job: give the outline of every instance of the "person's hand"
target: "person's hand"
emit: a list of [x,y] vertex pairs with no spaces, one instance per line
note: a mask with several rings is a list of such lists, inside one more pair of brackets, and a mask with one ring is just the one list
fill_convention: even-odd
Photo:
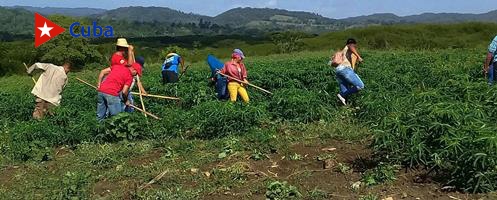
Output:
[[363,61],[362,57],[359,57],[358,61],[362,63]]
[[249,83],[248,80],[244,79],[243,82],[244,84],[248,84]]
[[142,94],[147,95],[149,94],[144,90],[143,89]]
[[129,51],[131,52],[134,51],[134,46],[133,45],[129,45],[128,50]]
[[489,70],[489,67],[484,65],[483,68],[484,73],[487,74],[488,74]]
[[130,106],[131,104],[129,100],[125,102],[126,107],[127,106]]

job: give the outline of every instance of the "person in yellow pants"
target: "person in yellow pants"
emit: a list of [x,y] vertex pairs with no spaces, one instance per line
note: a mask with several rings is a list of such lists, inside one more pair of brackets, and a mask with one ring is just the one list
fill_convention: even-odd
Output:
[[230,99],[232,102],[236,102],[237,98],[238,94],[244,102],[247,103],[249,102],[249,97],[244,85],[237,82],[231,82],[229,83],[228,84],[228,90],[230,95]]
[[[232,59],[230,61],[226,62],[221,72],[222,73],[229,76],[228,79],[228,89],[230,96],[231,102],[236,102],[238,95],[239,95],[245,103],[249,103],[249,97],[244,85],[244,84],[248,83],[247,78],[247,71],[243,62],[243,60],[245,57],[242,51],[236,48],[232,55]],[[243,80],[243,82],[240,82],[229,77],[233,77],[239,80]]]

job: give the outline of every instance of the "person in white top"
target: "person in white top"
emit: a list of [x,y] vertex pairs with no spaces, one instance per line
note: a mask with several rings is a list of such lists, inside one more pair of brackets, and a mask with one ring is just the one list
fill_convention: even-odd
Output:
[[360,78],[355,71],[355,67],[356,61],[363,62],[362,58],[357,51],[357,43],[355,39],[351,38],[347,40],[346,45],[342,51],[343,61],[335,68],[336,76],[339,85],[340,91],[337,95],[340,101],[343,105],[347,105],[347,98],[351,95],[357,93],[362,90],[363,90],[365,86],[363,82]]
[[67,74],[70,70],[72,64],[66,60],[62,66],[58,66],[53,64],[47,63],[36,63],[31,66],[27,69],[27,73],[31,76],[35,69],[43,70],[44,71],[40,76],[34,87],[31,92],[36,98],[35,103],[35,108],[33,114],[33,119],[41,120],[47,113],[52,114],[50,109],[55,106],[59,106],[62,98],[61,93],[68,81]]

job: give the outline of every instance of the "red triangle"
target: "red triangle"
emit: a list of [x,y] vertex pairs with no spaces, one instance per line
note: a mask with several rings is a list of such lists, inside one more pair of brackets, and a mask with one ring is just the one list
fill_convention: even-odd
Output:
[[[35,47],[39,47],[39,46],[60,34],[64,32],[66,30],[65,29],[54,23],[41,15],[37,13],[35,13],[34,34],[35,32]],[[41,31],[45,29],[45,32]],[[41,28],[42,30],[39,29]]]

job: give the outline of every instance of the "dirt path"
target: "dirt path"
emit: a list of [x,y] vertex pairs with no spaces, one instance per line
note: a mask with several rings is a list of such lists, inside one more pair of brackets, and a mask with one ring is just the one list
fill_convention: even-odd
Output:
[[[315,190],[323,191],[326,197],[323,199],[358,199],[362,196],[370,194],[376,194],[380,199],[391,197],[394,199],[449,199],[453,200],[462,199],[491,199],[485,195],[479,195],[455,193],[449,193],[441,191],[440,186],[435,183],[415,183],[415,180],[422,172],[400,170],[397,174],[397,179],[391,183],[387,183],[370,187],[366,186],[362,186],[358,189],[352,189],[353,184],[361,180],[362,174],[368,168],[372,167],[370,161],[371,152],[365,144],[349,144],[339,141],[333,141],[323,145],[318,145],[314,144],[310,145],[299,144],[291,147],[291,151],[297,155],[301,155],[302,159],[298,160],[289,160],[283,155],[279,154],[271,155],[270,159],[259,161],[248,161],[251,176],[249,176],[248,185],[242,188],[237,188],[231,191],[220,194],[210,194],[205,196],[204,199],[214,200],[225,199],[265,199],[263,191],[256,193],[251,193],[251,184],[255,186],[257,182],[262,182],[267,179],[285,181],[297,187],[302,194]],[[329,169],[324,169],[324,161],[319,161],[316,157],[324,155],[336,155],[331,163],[332,167]],[[338,165],[346,165],[351,167],[351,171],[346,173],[340,172],[337,168]]]

